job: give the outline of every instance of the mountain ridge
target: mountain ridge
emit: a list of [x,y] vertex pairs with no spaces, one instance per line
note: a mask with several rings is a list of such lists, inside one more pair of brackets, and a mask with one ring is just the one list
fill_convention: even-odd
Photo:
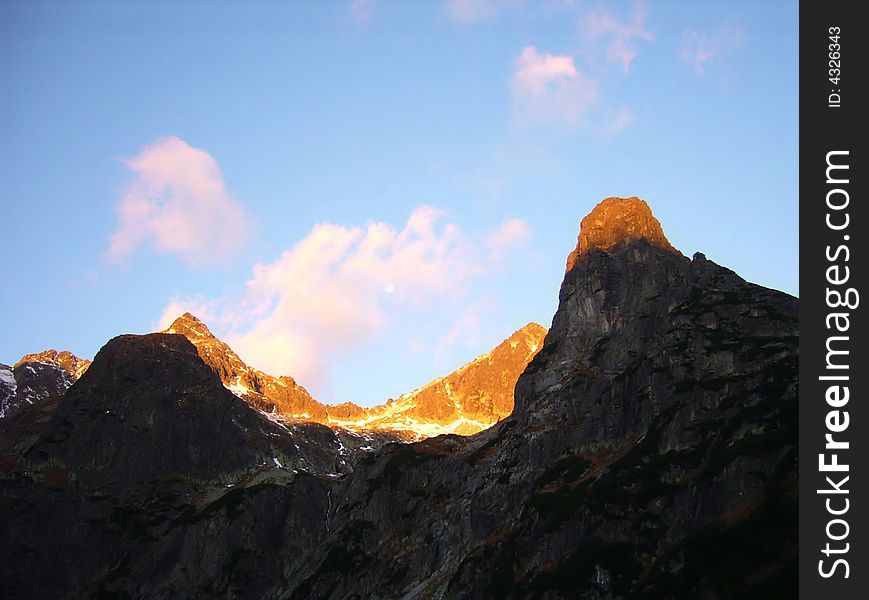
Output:
[[[0,432],[0,500],[10,519],[1,519],[0,592],[11,597],[123,596],[158,598],[193,597],[311,599],[362,597],[445,598],[655,598],[788,597],[796,594],[798,490],[797,402],[799,342],[798,299],[751,283],[697,253],[691,260],[643,237],[629,236],[606,248],[595,246],[579,254],[564,278],[551,328],[516,383],[512,414],[475,436],[441,435],[417,442],[374,447],[340,473],[292,471],[260,462],[285,433],[200,469],[197,456],[177,456],[163,446],[139,448],[132,473],[116,472],[123,463],[89,464],[91,455],[109,460],[154,410],[177,414],[188,400],[239,412],[241,427],[207,409],[200,431],[177,423],[170,439],[192,435],[198,447],[215,438],[256,435],[242,430],[264,415],[233,396],[187,338],[179,335],[125,336],[95,363],[100,367],[74,384],[46,425],[28,425],[28,431]],[[137,488],[137,473],[177,472],[186,476],[161,478]],[[131,406],[129,418],[84,414]],[[93,435],[98,419],[110,425],[110,435]],[[112,351],[127,358],[113,371]],[[86,447],[70,445],[64,429]],[[177,458],[182,469],[160,468]]]
[[506,417],[512,411],[514,382],[541,345],[547,329],[535,323],[526,324],[491,350],[456,369],[386,403],[372,407],[362,407],[350,402],[334,405],[320,403],[290,377],[275,377],[247,365],[229,346],[214,335],[202,321],[187,311],[175,320],[164,332],[185,335],[194,345],[202,358],[218,375],[228,389],[257,408],[295,421],[310,421],[360,432],[372,430],[394,432],[408,439],[421,439],[445,433],[473,434]]
[[[162,333],[182,335],[192,343],[200,357],[217,375],[228,390],[260,411],[287,422],[310,422],[362,433],[371,431],[387,433],[409,441],[446,433],[473,434],[506,417],[512,411],[514,382],[541,344],[547,330],[535,323],[529,323],[490,350],[453,371],[383,404],[371,407],[362,407],[351,402],[332,405],[321,403],[291,377],[284,375],[276,377],[248,365],[228,345],[213,334],[205,323],[188,311],[174,320]],[[0,417],[17,412],[26,406],[50,399],[57,401],[89,368],[91,361],[80,358],[67,351],[50,350],[27,355],[11,367],[0,365]],[[39,376],[26,379],[20,375],[40,370]],[[24,382],[19,387],[16,376]]]

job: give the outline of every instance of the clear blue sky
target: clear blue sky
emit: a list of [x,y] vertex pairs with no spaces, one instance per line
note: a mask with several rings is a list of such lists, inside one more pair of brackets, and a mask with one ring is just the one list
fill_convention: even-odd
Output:
[[376,403],[416,387],[485,351],[528,321],[551,324],[567,253],[574,247],[580,219],[603,197],[638,195],[649,203],[673,245],[689,256],[698,250],[752,281],[797,295],[797,2],[607,2],[456,0],[429,2],[348,1],[344,2],[0,2],[0,245],[4,266],[0,362],[13,363],[23,354],[55,346],[89,358],[114,334],[151,331],[175,308],[192,308],[251,362],[272,371],[288,370],[323,400]]

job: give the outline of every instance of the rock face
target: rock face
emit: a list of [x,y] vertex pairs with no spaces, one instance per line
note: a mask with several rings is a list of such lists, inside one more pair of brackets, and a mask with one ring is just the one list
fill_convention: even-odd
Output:
[[[269,466],[270,452],[293,460],[280,432],[267,429],[260,414],[234,398],[180,336],[136,337],[110,343],[41,428],[0,438],[0,590],[2,597],[116,596],[120,597],[405,598],[704,598],[794,596],[797,578],[797,422],[798,300],[747,282],[698,254],[691,261],[665,245],[651,231],[622,237],[610,246],[580,244],[561,288],[558,310],[542,347],[518,380],[512,415],[474,436],[445,435],[412,444],[390,444],[370,453],[338,477]],[[183,414],[197,403],[205,407],[201,429],[189,425]],[[622,228],[619,218],[591,225],[602,230]],[[136,473],[124,473],[120,465],[130,459]],[[211,466],[195,458],[213,454]],[[172,428],[165,438],[156,428]],[[134,449],[122,447],[130,435]]]
[[0,418],[17,413],[29,406],[45,402],[56,402],[66,391],[87,369],[90,364],[89,360],[81,359],[70,352],[51,349],[38,353],[24,356],[12,367],[0,363]]

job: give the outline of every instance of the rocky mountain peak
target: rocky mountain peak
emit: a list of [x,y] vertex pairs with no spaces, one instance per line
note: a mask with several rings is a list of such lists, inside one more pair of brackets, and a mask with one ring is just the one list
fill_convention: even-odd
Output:
[[210,339],[215,337],[205,324],[195,316],[189,312],[185,312],[174,321],[163,333],[175,333],[183,335],[192,341],[196,339]]
[[0,365],[0,418],[16,413],[28,406],[48,402],[57,401],[74,382],[85,373],[91,364],[90,360],[80,358],[68,351],[64,350],[59,352],[53,348],[41,352],[25,355],[12,366]]
[[547,329],[541,325],[535,322],[530,322],[512,334],[506,341],[510,343],[523,340],[531,344],[539,345],[547,333]]
[[80,358],[74,354],[66,350],[60,351],[53,349],[49,349],[38,353],[28,354],[22,357],[13,367],[17,368],[27,364],[38,363],[53,364],[65,371],[75,379],[81,376],[91,363],[90,360]]
[[607,251],[630,240],[643,239],[654,246],[679,254],[678,250],[672,247],[664,234],[659,221],[655,218],[646,202],[636,197],[609,197],[600,202],[582,221],[577,246],[568,256],[566,271],[571,270],[579,258],[593,249]]

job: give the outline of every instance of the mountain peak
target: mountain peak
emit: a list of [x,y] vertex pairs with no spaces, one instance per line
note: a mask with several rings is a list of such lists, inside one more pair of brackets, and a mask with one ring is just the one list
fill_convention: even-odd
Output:
[[28,354],[22,357],[19,361],[14,364],[15,368],[28,364],[39,363],[53,364],[65,371],[76,379],[92,364],[90,360],[80,358],[71,352],[66,350],[58,351],[54,349],[49,349],[38,353]]
[[654,246],[679,254],[678,250],[672,247],[664,234],[659,221],[655,218],[646,202],[636,197],[609,197],[600,202],[582,221],[577,246],[568,256],[566,271],[571,270],[578,259],[593,249],[608,250],[628,240],[643,239]]
[[189,338],[213,338],[215,337],[204,323],[190,312],[185,312],[173,321],[171,325],[163,333],[174,333],[183,335]]

